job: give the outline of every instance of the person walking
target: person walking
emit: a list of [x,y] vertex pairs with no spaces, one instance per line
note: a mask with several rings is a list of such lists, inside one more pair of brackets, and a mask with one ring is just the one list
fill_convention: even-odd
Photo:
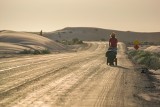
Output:
[[117,45],[118,41],[116,37],[115,38],[115,33],[113,32],[110,36],[109,43],[109,47],[107,53],[106,51],[107,62],[107,66],[109,64],[110,65],[114,65],[114,61],[116,66],[117,64],[117,57],[116,59],[117,51]]

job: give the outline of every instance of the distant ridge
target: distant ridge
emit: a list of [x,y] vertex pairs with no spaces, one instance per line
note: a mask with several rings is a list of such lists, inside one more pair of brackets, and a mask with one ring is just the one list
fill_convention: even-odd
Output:
[[131,42],[135,40],[151,42],[160,42],[160,32],[139,32],[127,31],[123,31],[107,29],[100,28],[88,27],[66,27],[66,28],[51,32],[47,32],[42,35],[46,36],[48,38],[55,40],[62,40],[64,39],[69,40],[74,38],[78,38],[82,40],[91,41],[98,41],[104,39],[108,40],[109,39],[109,35],[113,32],[115,32],[117,37],[119,41],[123,42],[128,41],[126,42]]

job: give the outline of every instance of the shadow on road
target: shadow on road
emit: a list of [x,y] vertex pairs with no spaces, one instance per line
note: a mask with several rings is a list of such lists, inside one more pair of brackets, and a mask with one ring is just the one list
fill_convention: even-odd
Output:
[[116,67],[128,70],[130,69],[122,66],[116,66]]

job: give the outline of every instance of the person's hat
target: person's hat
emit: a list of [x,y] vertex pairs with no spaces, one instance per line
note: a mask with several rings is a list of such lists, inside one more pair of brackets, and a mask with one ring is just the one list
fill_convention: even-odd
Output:
[[113,32],[111,35],[111,37],[115,37],[115,33]]

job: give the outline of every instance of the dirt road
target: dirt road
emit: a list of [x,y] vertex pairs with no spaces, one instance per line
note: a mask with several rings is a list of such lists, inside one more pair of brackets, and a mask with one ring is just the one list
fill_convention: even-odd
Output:
[[0,59],[0,107],[140,107],[144,106],[143,102],[137,100],[135,96],[136,92],[137,92],[134,87],[137,81],[137,75],[132,64],[128,59],[125,53],[125,47],[123,43],[119,43],[118,48],[118,66],[116,67],[106,66],[106,59],[104,55],[107,47],[106,43],[100,42],[89,42],[87,47],[78,52],[68,53],[64,53],[47,55],[29,56],[17,58],[12,58]]

